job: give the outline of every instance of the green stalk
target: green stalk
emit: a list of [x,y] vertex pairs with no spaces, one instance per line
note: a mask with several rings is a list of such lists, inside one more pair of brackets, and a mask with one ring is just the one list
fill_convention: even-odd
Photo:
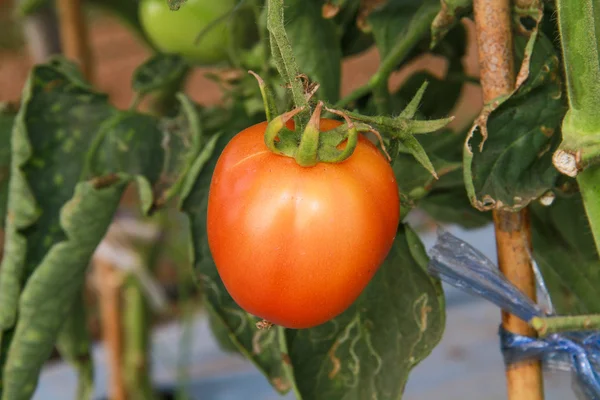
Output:
[[578,174],[577,179],[580,190],[588,219],[594,238],[598,254],[600,255],[600,165],[599,165],[589,167]]
[[[600,115],[597,110],[600,103],[600,59],[599,55],[600,21],[600,0],[556,0],[556,6],[564,61],[569,107],[562,124],[563,141],[554,157],[556,167],[562,172],[577,177],[585,208],[595,240],[597,250],[600,254],[600,174],[598,166],[591,167],[592,164],[600,159]],[[562,153],[562,157],[556,156]],[[560,161],[566,161],[566,165]]]
[[139,284],[134,277],[130,277],[129,281],[124,290],[124,360],[125,381],[127,386],[127,391],[132,399],[151,399],[155,398],[152,388],[148,367],[148,353],[150,325],[149,310],[142,290]]
[[310,111],[301,81],[297,78],[300,74],[295,59],[292,48],[285,30],[284,11],[283,0],[268,0],[267,27],[270,33],[270,40],[272,55],[278,70],[284,81],[290,85],[294,103],[297,108],[305,107],[305,111],[301,113],[295,118],[297,131],[303,131],[310,116]]
[[600,124],[600,118],[595,117],[597,108],[600,103],[600,76],[598,46],[600,23],[600,3],[596,0],[557,0],[557,12],[559,24],[567,84],[567,90],[570,108],[565,119],[563,126],[578,131],[583,131],[587,134],[599,132]]
[[594,315],[566,316],[549,317],[545,318],[535,317],[531,319],[530,324],[538,333],[539,337],[544,337],[554,333],[565,332],[570,332],[592,330],[600,329],[600,315]]
[[388,114],[387,109],[389,105],[389,98],[388,83],[390,76],[401,62],[406,58],[417,43],[429,34],[431,25],[439,10],[439,5],[435,4],[424,4],[416,14],[402,35],[400,34],[394,46],[381,62],[377,71],[365,85],[356,89],[347,96],[336,103],[335,108],[344,108],[350,103],[371,92],[373,92],[376,105],[380,114]]

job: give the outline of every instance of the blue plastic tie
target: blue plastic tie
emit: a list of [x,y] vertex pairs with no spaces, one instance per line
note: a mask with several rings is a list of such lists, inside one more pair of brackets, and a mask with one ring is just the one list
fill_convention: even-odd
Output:
[[[544,317],[554,314],[544,312],[540,306],[536,304],[502,275],[492,261],[470,245],[447,232],[440,229],[436,243],[430,253],[429,271],[433,275],[453,286],[481,297],[525,321],[529,321],[534,317]],[[580,399],[589,400],[600,400],[600,332],[568,332],[550,335],[544,338],[533,338],[511,333],[500,327],[499,333],[502,353],[506,364],[509,365],[519,361],[535,359],[543,360],[548,368],[567,368],[574,374],[574,390]],[[540,287],[545,288],[541,275],[536,274]]]

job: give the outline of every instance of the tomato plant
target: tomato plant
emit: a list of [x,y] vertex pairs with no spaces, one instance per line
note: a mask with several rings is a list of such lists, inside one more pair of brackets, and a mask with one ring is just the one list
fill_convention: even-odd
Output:
[[[229,47],[232,41],[232,32],[229,26],[233,18],[227,19],[223,17],[231,13],[237,2],[233,0],[214,1],[210,0],[188,0],[185,5],[176,11],[172,11],[166,1],[160,0],[141,0],[139,4],[139,17],[144,30],[150,41],[163,52],[179,54],[193,62],[201,64],[214,64],[227,59]],[[223,21],[218,22],[221,17]],[[202,32],[202,37],[198,37]]]
[[[112,398],[154,398],[156,389],[148,368],[152,316],[180,318],[175,309],[207,319],[220,345],[249,359],[278,393],[292,392],[298,400],[363,399],[401,399],[412,369],[428,356],[442,338],[446,321],[445,295],[420,236],[409,216],[426,214],[427,220],[472,229],[494,225],[501,272],[532,298],[535,286],[532,261],[538,265],[559,317],[536,314],[536,322],[504,317],[503,330],[526,335],[539,333],[599,326],[600,303],[594,288],[600,287],[600,175],[597,103],[600,96],[596,2],[583,0],[580,9],[566,1],[450,0],[221,0],[89,0],[84,6],[99,6],[116,16],[154,53],[132,73],[130,106],[118,108],[110,95],[102,93],[106,80],[81,74],[91,70],[86,54],[93,53],[99,65],[107,61],[106,51],[83,51],[102,24],[86,23],[75,1],[13,1],[23,18],[38,13],[61,15],[64,55],[34,62],[21,94],[0,107],[0,209],[4,241],[0,275],[0,400],[29,400],[33,395],[41,372],[54,349],[78,371],[77,399],[93,399],[93,361],[87,316],[99,314],[85,302],[89,266],[110,276],[98,278],[101,322],[111,362]],[[507,378],[532,383],[520,394],[509,393],[510,400],[539,399],[540,364],[533,362],[509,368]],[[175,273],[180,284],[172,301],[158,278],[169,274],[155,267],[164,242],[177,243]],[[190,72],[205,74],[219,91],[220,101],[200,103],[195,95],[209,86],[182,87]],[[539,348],[553,347],[541,337],[526,339]],[[35,48],[43,36],[37,33],[28,42]],[[192,286],[198,298],[182,301]],[[168,225],[182,219],[175,235]]]
[[[352,156],[339,164],[321,163],[311,167],[302,167],[291,158],[274,154],[264,144],[265,123],[260,123],[240,132],[226,146],[217,163],[210,188],[207,223],[209,244],[217,268],[225,286],[236,302],[248,312],[276,324],[291,328],[308,328],[328,321],[341,313],[353,303],[377,271],[392,246],[399,221],[399,199],[397,185],[391,166],[375,146],[362,136]],[[324,132],[339,125],[338,121],[324,119],[320,123]]]

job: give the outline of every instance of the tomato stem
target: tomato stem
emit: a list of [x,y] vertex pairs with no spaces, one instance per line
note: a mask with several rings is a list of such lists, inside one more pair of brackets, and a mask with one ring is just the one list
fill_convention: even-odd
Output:
[[600,34],[600,7],[596,0],[583,0],[578,3],[579,7],[574,7],[571,1],[557,0],[556,5],[566,79],[569,108],[562,123],[562,132],[563,140],[553,158],[554,164],[561,172],[570,176],[576,176],[583,199],[588,219],[594,236],[597,249],[600,254],[600,189],[600,166],[596,164],[600,159],[600,120],[597,109],[600,99],[600,45],[598,41]]
[[[268,0],[267,8],[267,27],[270,33],[270,42],[273,59],[280,74],[285,82],[289,84],[295,106],[299,109],[307,109],[307,113],[309,107],[308,102],[304,94],[304,90],[302,84],[298,78],[300,74],[295,59],[294,54],[285,30],[285,25],[283,6],[283,0]],[[295,118],[297,129],[302,130],[305,126],[308,119],[308,114],[300,114]]]
[[595,330],[600,329],[600,315],[596,314],[590,315],[562,316],[544,317],[534,317],[529,322],[532,327],[537,331],[540,337],[545,337],[554,333],[565,332],[573,332]]
[[336,108],[342,108],[362,97],[372,92],[374,92],[376,102],[378,107],[378,111],[383,114],[388,105],[389,99],[388,82],[390,76],[400,63],[404,61],[414,47],[423,37],[429,33],[431,25],[439,10],[439,4],[433,4],[425,2],[420,8],[404,32],[399,35],[393,47],[382,60],[377,71],[370,79],[367,84],[358,88],[336,103]]

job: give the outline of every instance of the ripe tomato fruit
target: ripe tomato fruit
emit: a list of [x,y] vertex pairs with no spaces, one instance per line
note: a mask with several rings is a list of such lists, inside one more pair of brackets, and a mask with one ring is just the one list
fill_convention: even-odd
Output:
[[[361,136],[354,152],[346,161],[337,164],[319,163],[312,167],[301,167],[291,158],[274,154],[264,144],[264,134],[267,123],[263,122],[243,130],[230,141],[218,159],[211,183],[208,201],[207,231],[210,250],[221,278],[227,290],[239,306],[251,314],[288,328],[309,328],[323,323],[339,315],[353,303],[369,282],[391,249],[399,222],[399,193],[391,166],[372,143]],[[325,132],[339,125],[337,120],[321,119],[321,131]]]
[[189,0],[177,11],[170,10],[166,0],[141,0],[138,11],[142,26],[149,40],[159,49],[164,52],[179,54],[193,62],[201,64],[213,64],[227,59],[227,50],[232,39],[226,21],[220,22],[206,32],[199,43],[195,43],[197,35],[213,21],[231,11],[236,4],[238,0]]

